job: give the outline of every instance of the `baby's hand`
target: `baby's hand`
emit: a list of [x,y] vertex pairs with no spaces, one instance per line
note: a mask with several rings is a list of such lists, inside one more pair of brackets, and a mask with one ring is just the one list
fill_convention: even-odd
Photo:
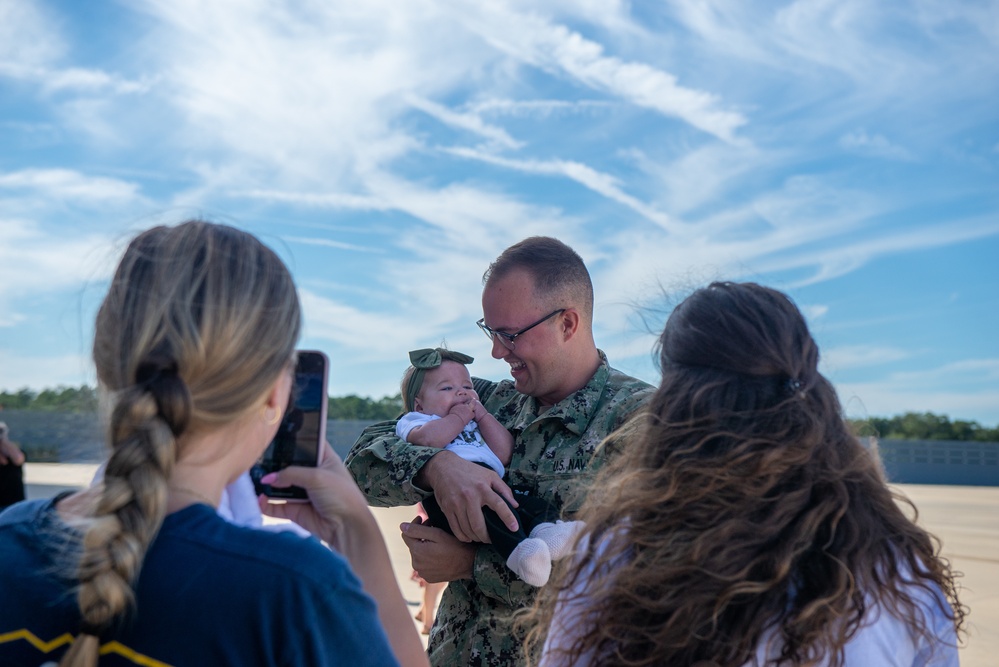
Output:
[[465,423],[473,420],[475,414],[474,409],[471,403],[457,403],[450,408],[449,413],[458,416]]
[[484,417],[488,414],[488,412],[481,403],[477,396],[469,403],[473,410],[474,419],[478,421]]

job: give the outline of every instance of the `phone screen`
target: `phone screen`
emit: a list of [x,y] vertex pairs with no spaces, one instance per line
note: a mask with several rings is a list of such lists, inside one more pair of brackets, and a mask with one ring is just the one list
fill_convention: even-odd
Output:
[[308,497],[304,489],[295,486],[279,488],[259,483],[260,478],[269,473],[294,465],[317,466],[321,446],[325,441],[327,410],[328,359],[322,352],[301,349],[297,354],[297,361],[290,403],[274,437],[257,463],[251,470],[251,475],[257,494],[262,493],[272,498],[287,500],[304,500]]

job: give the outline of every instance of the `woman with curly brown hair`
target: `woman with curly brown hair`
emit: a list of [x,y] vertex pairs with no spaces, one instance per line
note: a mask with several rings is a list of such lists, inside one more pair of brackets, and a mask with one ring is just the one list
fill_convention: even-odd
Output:
[[569,665],[691,665],[719,667],[801,665],[957,666],[957,637],[965,616],[948,563],[940,557],[938,541],[908,518],[885,483],[876,460],[848,430],[834,387],[817,371],[819,352],[798,309],[785,294],[754,284],[715,283],[690,295],[671,315],[660,339],[662,382],[647,411],[630,423],[622,437],[621,452],[596,478],[579,517],[587,524],[574,559],[541,594],[526,621],[534,625],[526,649],[546,667]]

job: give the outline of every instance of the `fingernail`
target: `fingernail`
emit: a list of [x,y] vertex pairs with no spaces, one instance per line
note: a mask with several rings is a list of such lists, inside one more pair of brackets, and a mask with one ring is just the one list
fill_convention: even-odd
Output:
[[405,522],[400,524],[400,531],[404,533],[408,531],[410,524]]
[[272,472],[260,478],[260,482],[264,484],[270,484],[277,479],[278,473],[276,472]]

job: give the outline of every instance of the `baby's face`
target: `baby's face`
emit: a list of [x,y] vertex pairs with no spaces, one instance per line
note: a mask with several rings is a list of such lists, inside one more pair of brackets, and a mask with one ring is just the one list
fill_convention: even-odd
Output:
[[415,402],[416,411],[441,417],[446,416],[455,404],[466,403],[478,397],[473,389],[471,378],[466,366],[452,361],[445,361],[438,367],[428,371],[424,377],[423,384]]

